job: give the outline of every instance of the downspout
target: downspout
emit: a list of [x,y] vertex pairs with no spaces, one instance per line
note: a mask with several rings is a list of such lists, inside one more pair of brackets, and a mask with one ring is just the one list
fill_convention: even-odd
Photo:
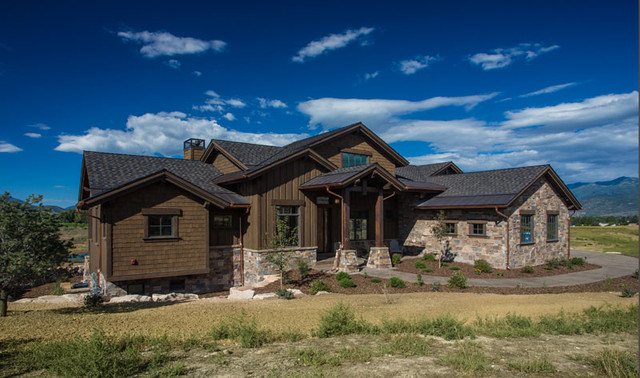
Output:
[[[328,193],[337,197],[342,201],[341,203],[341,236],[340,247],[337,251],[336,256],[336,264],[339,265],[342,249],[342,243],[344,239],[344,230],[345,226],[342,222],[344,221],[344,214],[342,214],[343,205],[344,201],[344,198],[336,193],[335,193],[330,190],[328,184],[325,188],[327,192]],[[334,265],[334,269],[338,268]]]
[[244,257],[243,236],[242,228],[243,216],[249,215],[248,214],[250,209],[251,208],[247,207],[245,212],[244,215],[239,217],[239,227],[240,235],[239,233],[240,255],[240,264],[241,282],[241,286],[244,286]]
[[506,246],[506,269],[510,271],[510,225],[509,218],[498,210],[498,208],[496,205],[495,209],[496,213],[501,216],[505,218],[507,227],[506,238],[507,245]]
[[567,239],[567,259],[570,260],[570,250],[571,240],[570,236],[571,222],[571,218],[576,214],[574,213],[578,210],[572,210],[572,211],[569,215],[568,220]]
[[383,198],[383,201],[387,201],[386,200],[391,198],[396,195],[396,192],[391,192],[393,193],[388,196]]

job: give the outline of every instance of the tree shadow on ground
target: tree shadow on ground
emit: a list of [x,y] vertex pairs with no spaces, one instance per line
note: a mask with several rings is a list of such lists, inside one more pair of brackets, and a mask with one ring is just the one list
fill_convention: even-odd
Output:
[[176,301],[156,302],[119,303],[106,303],[93,307],[68,307],[49,310],[50,311],[57,314],[105,314],[128,313],[140,310],[159,308],[173,305],[188,302],[187,300],[174,300]]

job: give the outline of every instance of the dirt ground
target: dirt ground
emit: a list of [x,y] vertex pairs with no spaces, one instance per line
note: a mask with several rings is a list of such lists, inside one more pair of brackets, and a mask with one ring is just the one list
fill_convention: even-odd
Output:
[[537,295],[499,295],[491,294],[430,292],[425,293],[387,294],[306,296],[287,301],[279,299],[233,301],[213,298],[189,302],[148,303],[123,305],[106,304],[98,311],[88,311],[80,306],[9,303],[9,316],[0,320],[0,339],[59,339],[77,335],[90,335],[96,328],[113,335],[130,335],[135,334],[161,336],[168,334],[174,336],[202,336],[208,334],[214,325],[225,319],[238,316],[242,311],[254,317],[258,326],[276,331],[296,331],[308,335],[317,326],[321,313],[341,301],[351,305],[357,316],[378,325],[384,319],[430,317],[448,314],[462,320],[473,321],[479,316],[501,316],[512,313],[535,317],[545,314],[555,314],[562,310],[569,313],[581,311],[592,306],[629,306],[638,302],[636,298],[623,298],[616,292],[555,294]]

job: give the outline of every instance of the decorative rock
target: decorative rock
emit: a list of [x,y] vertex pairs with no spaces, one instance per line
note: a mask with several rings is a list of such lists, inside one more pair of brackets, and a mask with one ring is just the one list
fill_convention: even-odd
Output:
[[335,293],[324,291],[319,291],[314,295],[334,295]]
[[149,302],[153,299],[150,296],[140,295],[135,294],[137,295],[128,295],[117,297],[112,297],[109,302],[110,303],[130,303]]
[[274,298],[278,296],[274,293],[264,293],[262,294],[258,294],[254,295],[253,299],[260,300],[266,299],[269,298]]
[[307,294],[304,294],[301,290],[297,289],[288,289],[286,290],[290,292],[295,296],[304,296]]
[[367,267],[375,269],[388,269],[392,267],[392,265],[389,252],[389,248],[385,247],[371,247],[370,249],[369,256],[367,262]]
[[232,287],[231,289],[230,287],[230,295],[229,293],[228,299],[236,300],[237,299],[252,299],[254,295],[255,291],[247,287],[240,288],[236,288]]
[[279,275],[267,275],[269,276],[265,276],[263,280],[255,284],[251,285],[252,287],[257,288],[265,287],[266,286],[273,282],[275,282],[279,280]]

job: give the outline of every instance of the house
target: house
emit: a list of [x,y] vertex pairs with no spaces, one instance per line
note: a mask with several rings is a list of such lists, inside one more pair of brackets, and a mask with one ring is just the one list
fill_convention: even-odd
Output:
[[183,290],[193,292],[216,291],[258,282],[275,270],[266,260],[277,221],[287,224],[292,257],[314,264],[320,258],[334,258],[336,268],[346,271],[357,270],[356,255],[366,256],[368,267],[390,267],[389,245],[399,244],[416,251],[438,252],[441,248],[432,231],[440,212],[444,212],[449,247],[458,261],[469,262],[483,258],[500,269],[542,264],[549,258],[569,255],[569,223],[571,212],[582,208],[580,204],[549,165],[465,173],[452,162],[414,166],[364,125],[357,123],[279,147],[217,140],[188,139],[184,144],[184,159],[91,152],[84,151],[78,207],[90,216],[89,231],[90,270],[101,274],[111,292],[142,293]]

